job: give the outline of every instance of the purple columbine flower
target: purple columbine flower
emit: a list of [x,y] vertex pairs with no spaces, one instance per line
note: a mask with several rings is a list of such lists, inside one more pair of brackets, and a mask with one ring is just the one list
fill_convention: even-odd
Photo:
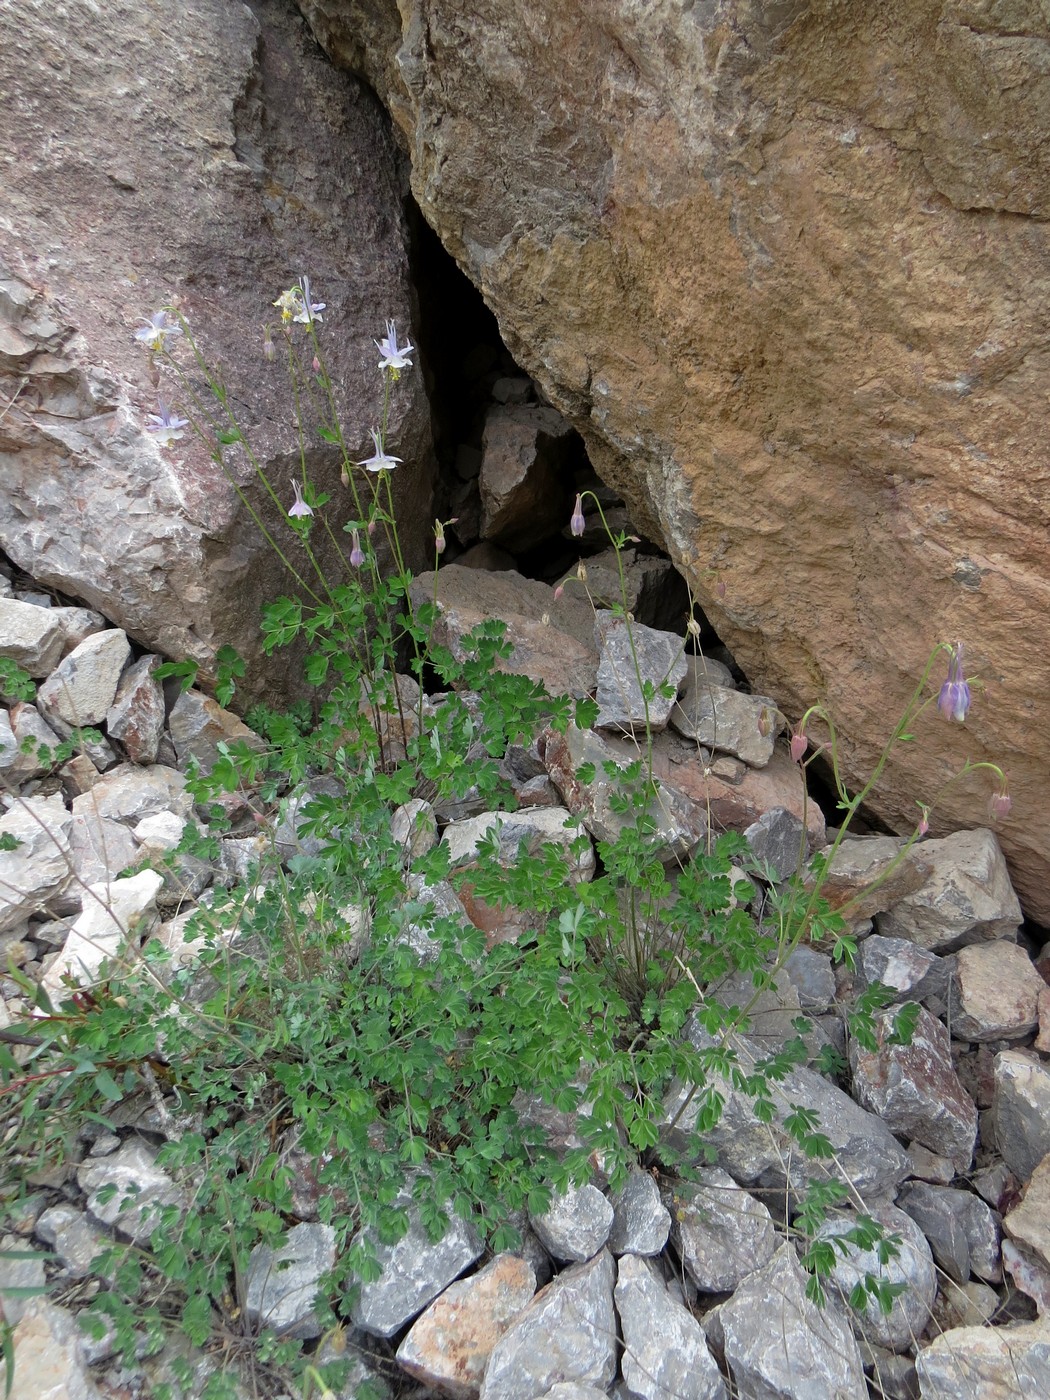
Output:
[[361,547],[359,537],[359,532],[356,528],[351,531],[352,542],[352,546],[349,558],[350,565],[355,568],[359,568],[365,563],[365,554]]
[[582,537],[585,527],[585,520],[582,508],[582,499],[581,494],[577,494],[575,498],[574,509],[570,521],[570,531],[573,536],[578,537]]
[[134,337],[145,345],[151,351],[166,351],[168,339],[182,335],[182,328],[178,323],[170,318],[166,310],[160,310],[143,319],[143,325],[134,332]]
[[385,451],[379,431],[372,429],[370,433],[375,447],[375,454],[370,458],[357,463],[372,473],[393,468],[401,463],[401,459],[391,455]]
[[378,340],[374,342],[381,355],[378,368],[399,371],[403,368],[412,366],[412,360],[408,357],[416,348],[410,343],[399,345],[394,320],[388,320],[386,324],[387,333],[383,340]]
[[304,500],[298,481],[293,479],[291,483],[294,493],[295,499],[288,512],[289,518],[299,518],[312,517],[314,513],[312,508]]
[[188,419],[178,417],[162,400],[158,399],[159,413],[148,415],[150,421],[146,424],[146,430],[154,435],[158,445],[162,448],[168,447],[185,436],[182,430],[190,423]]
[[963,643],[957,642],[950,652],[948,678],[942,687],[936,705],[946,719],[961,722],[965,721],[971,702],[971,693],[963,671]]

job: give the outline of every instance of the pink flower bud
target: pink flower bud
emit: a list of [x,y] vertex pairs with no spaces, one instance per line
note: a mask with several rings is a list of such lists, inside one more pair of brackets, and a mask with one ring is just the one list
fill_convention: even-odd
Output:
[[320,373],[321,365],[318,357],[315,355],[312,360],[312,368],[314,373],[316,374]]
[[564,584],[559,584],[554,591],[554,600],[557,601],[564,595]]
[[790,755],[793,762],[797,763],[801,763],[808,748],[808,740],[802,732],[797,731],[791,735],[790,744]]
[[365,562],[365,556],[360,544],[359,535],[359,531],[355,529],[351,531],[352,545],[349,561],[354,568],[359,568]]
[[929,830],[929,824],[928,819],[929,813],[929,809],[924,806],[920,806],[920,819],[917,828],[917,834],[921,837],[925,836]]
[[445,551],[446,545],[446,541],[443,524],[439,519],[435,519],[435,551],[439,556]]
[[367,527],[367,533],[370,539],[374,536],[377,526],[377,522],[374,517],[369,520]]
[[1012,808],[1012,800],[1009,794],[1007,781],[1004,777],[1000,790],[991,797],[989,804],[989,811],[992,819],[997,821],[1007,818]]
[[575,500],[573,513],[570,520],[570,530],[572,535],[579,538],[583,535],[585,527],[585,520],[582,508],[582,499],[581,494],[577,494]]
[[716,586],[716,593],[719,599],[724,599],[727,591],[725,582],[723,580],[719,580]]

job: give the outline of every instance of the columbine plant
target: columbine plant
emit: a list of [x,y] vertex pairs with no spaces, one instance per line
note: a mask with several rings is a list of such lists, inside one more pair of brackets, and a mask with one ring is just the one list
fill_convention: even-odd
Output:
[[[325,307],[304,277],[274,300],[300,417],[299,473],[275,489],[236,420],[229,397],[176,310],[155,312],[135,334],[179,392],[183,417],[162,402],[148,429],[169,449],[191,428],[225,472],[228,450],[244,452],[255,480],[227,472],[234,489],[287,570],[290,592],[263,611],[267,654],[305,638],[314,706],[251,715],[267,750],[227,747],[210,773],[191,774],[191,793],[214,817],[206,835],[188,828],[187,851],[214,861],[234,790],[259,811],[290,797],[302,848],[287,859],[273,846],[243,884],[218,891],[187,931],[205,945],[196,963],[178,968],[157,944],[147,945],[139,972],[53,1005],[37,991],[31,1071],[0,1046],[0,1073],[21,1096],[22,1152],[54,1158],[83,1122],[134,1091],[174,1100],[192,1118],[168,1134],[157,1165],[192,1188],[192,1210],[160,1209],[148,1248],[114,1248],[102,1266],[108,1283],[95,1302],[129,1359],[174,1315],[199,1343],[217,1321],[228,1334],[245,1329],[245,1277],[254,1248],[279,1245],[301,1208],[292,1181],[316,1191],[317,1211],[337,1229],[340,1263],[317,1305],[323,1326],[339,1329],[343,1288],[376,1276],[375,1245],[405,1233],[411,1208],[434,1238],[455,1212],[478,1219],[496,1250],[516,1242],[515,1211],[542,1211],[566,1183],[588,1178],[597,1159],[615,1186],[635,1163],[687,1171],[704,1157],[703,1135],[720,1113],[715,1071],[746,1082],[760,1117],[771,1113],[770,1085],[809,1054],[802,1034],[762,1063],[743,1065],[736,1050],[754,1004],[723,1009],[710,991],[729,972],[751,975],[757,994],[801,940],[826,941],[838,958],[853,956],[845,920],[822,899],[828,855],[753,910],[739,895],[743,871],[763,880],[742,837],[730,832],[668,857],[660,842],[666,796],[654,774],[650,705],[670,684],[643,678],[634,645],[622,557],[628,536],[613,535],[622,596],[612,610],[627,626],[644,713],[634,762],[605,765],[617,830],[599,843],[596,878],[580,875],[592,844],[584,832],[512,854],[491,831],[468,870],[453,870],[448,845],[407,840],[400,826],[425,798],[437,808],[514,806],[499,764],[506,748],[594,723],[595,705],[549,697],[533,682],[499,669],[508,652],[502,623],[484,623],[456,655],[433,642],[436,603],[413,604],[393,507],[390,478],[402,463],[386,442],[391,395],[415,351],[390,320],[377,340],[384,406],[369,458],[354,459],[336,412],[321,339]],[[800,770],[820,753],[830,761],[843,814],[833,853],[888,760],[925,706],[936,652],[868,784],[852,795],[840,778],[838,734],[822,706],[809,709],[789,741]],[[559,1154],[518,1110],[524,1094],[578,1117],[581,1147]],[[481,930],[446,911],[448,882],[517,926],[518,940],[488,944]],[[684,1148],[672,1140],[663,1104],[673,1080],[700,1104]],[[338,454],[342,495],[333,501],[309,474],[313,434]],[[962,721],[971,699],[957,644],[937,706]],[[278,1384],[305,1365],[297,1344],[269,1335],[262,1353]],[[795,1112],[782,1125],[804,1154],[822,1158],[828,1145],[810,1116]],[[810,1232],[837,1195],[827,1184],[803,1203],[798,1228]],[[217,657],[222,703],[229,703],[244,665],[226,648]],[[576,495],[568,527],[575,539],[585,534],[584,493]],[[854,1017],[853,1034],[871,1036],[872,993]],[[817,1248],[807,1256],[817,1285],[828,1260]],[[698,1023],[712,1044],[703,1050],[683,1032]],[[435,566],[450,522],[434,521]],[[332,577],[321,564],[318,538],[338,564]],[[1009,810],[1005,776],[990,764],[1000,779],[997,809]],[[564,586],[588,587],[584,562]],[[375,540],[393,563],[384,574]],[[267,327],[263,355],[278,351]],[[810,729],[828,734],[811,750]],[[699,641],[693,622],[682,647]]]

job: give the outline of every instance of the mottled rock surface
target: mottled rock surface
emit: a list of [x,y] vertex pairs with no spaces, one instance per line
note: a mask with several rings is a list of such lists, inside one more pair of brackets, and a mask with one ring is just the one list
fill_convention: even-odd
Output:
[[639,1256],[627,1255],[619,1260],[615,1297],[624,1346],[620,1369],[629,1394],[644,1400],[723,1400],[727,1393],[723,1379],[709,1349],[702,1327],[687,1309],[673,1299],[653,1265]]
[[[383,391],[373,340],[388,316],[408,330],[410,309],[402,178],[383,115],[365,87],[324,60],[294,9],[275,0],[231,5],[222,0],[186,0],[177,23],[147,0],[71,6],[58,21],[52,5],[29,0],[0,12],[0,142],[5,220],[0,303],[0,398],[7,405],[0,448],[0,545],[37,580],[83,599],[167,656],[198,659],[207,675],[218,645],[231,642],[247,658],[259,656],[258,607],[287,588],[286,575],[205,444],[189,433],[165,452],[143,429],[158,403],[145,352],[132,336],[140,318],[176,300],[212,364],[221,361],[225,386],[260,463],[276,469],[276,491],[288,491],[287,456],[297,452],[297,428],[282,366],[262,359],[262,330],[279,292],[306,273],[326,306],[321,338],[351,459],[369,455],[368,428],[381,418]],[[391,397],[388,444],[405,461],[391,480],[402,523],[402,542],[414,568],[425,562],[431,469],[429,413],[418,366]],[[247,460],[230,452],[226,463],[268,524],[292,543],[285,520],[262,492]],[[319,445],[310,450],[314,485],[339,494],[339,453]],[[271,677],[275,693],[283,689],[292,668]],[[329,566],[335,561],[317,532],[313,538]]]
[[[888,0],[879,6],[615,1],[587,7],[477,0],[466,22],[460,0],[301,0],[318,37],[337,61],[363,70],[388,107],[412,160],[412,186],[426,218],[492,308],[515,359],[580,431],[599,474],[625,494],[640,528],[666,545],[747,676],[794,720],[818,697],[837,719],[848,786],[866,775],[938,639],[962,637],[985,687],[965,728],[924,714],[918,743],[900,746],[873,803],[904,832],[914,827],[916,804],[967,758],[999,761],[1010,773],[1015,809],[1001,831],[1019,887],[1034,916],[1050,919],[1048,757],[1030,736],[1050,730],[1050,695],[1045,684],[1046,476],[1042,353],[1050,304],[1047,22],[1034,0]],[[942,832],[973,818],[973,788],[961,783],[941,794],[934,819]]]

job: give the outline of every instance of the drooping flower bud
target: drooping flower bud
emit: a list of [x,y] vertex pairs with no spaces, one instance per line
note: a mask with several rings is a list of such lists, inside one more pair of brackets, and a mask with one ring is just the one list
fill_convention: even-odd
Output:
[[1008,780],[1004,774],[999,791],[992,796],[989,802],[989,811],[992,819],[997,821],[1007,818],[1012,808],[1012,801],[1008,789]]
[[554,591],[554,600],[556,601],[560,600],[564,593],[564,584],[559,584]]
[[445,551],[446,545],[446,540],[443,523],[439,519],[435,519],[434,525],[435,533],[435,550],[436,554],[441,555]]
[[771,733],[773,726],[773,719],[768,707],[763,706],[758,719],[757,724],[758,732],[762,737],[766,737]]
[[793,762],[797,763],[801,763],[808,748],[808,739],[801,730],[797,730],[791,734],[790,745],[790,755]]
[[270,363],[274,362],[276,355],[276,348],[271,334],[270,327],[266,325],[262,349],[265,360]]
[[359,532],[356,528],[351,531],[352,547],[349,559],[350,564],[355,568],[360,568],[363,564],[365,560],[365,556],[360,544]]
[[963,643],[957,642],[950,652],[948,678],[943,685],[938,697],[937,706],[944,718],[964,723],[971,703],[971,693],[963,671]]
[[319,374],[321,369],[321,364],[319,359],[315,354],[312,360],[312,369],[315,374]]
[[925,836],[929,830],[929,823],[928,818],[929,814],[929,810],[925,805],[920,805],[920,819],[917,826],[917,834],[921,837]]
[[574,509],[570,521],[570,532],[575,537],[582,537],[585,527],[585,520],[582,508],[582,496],[578,493],[575,498]]

